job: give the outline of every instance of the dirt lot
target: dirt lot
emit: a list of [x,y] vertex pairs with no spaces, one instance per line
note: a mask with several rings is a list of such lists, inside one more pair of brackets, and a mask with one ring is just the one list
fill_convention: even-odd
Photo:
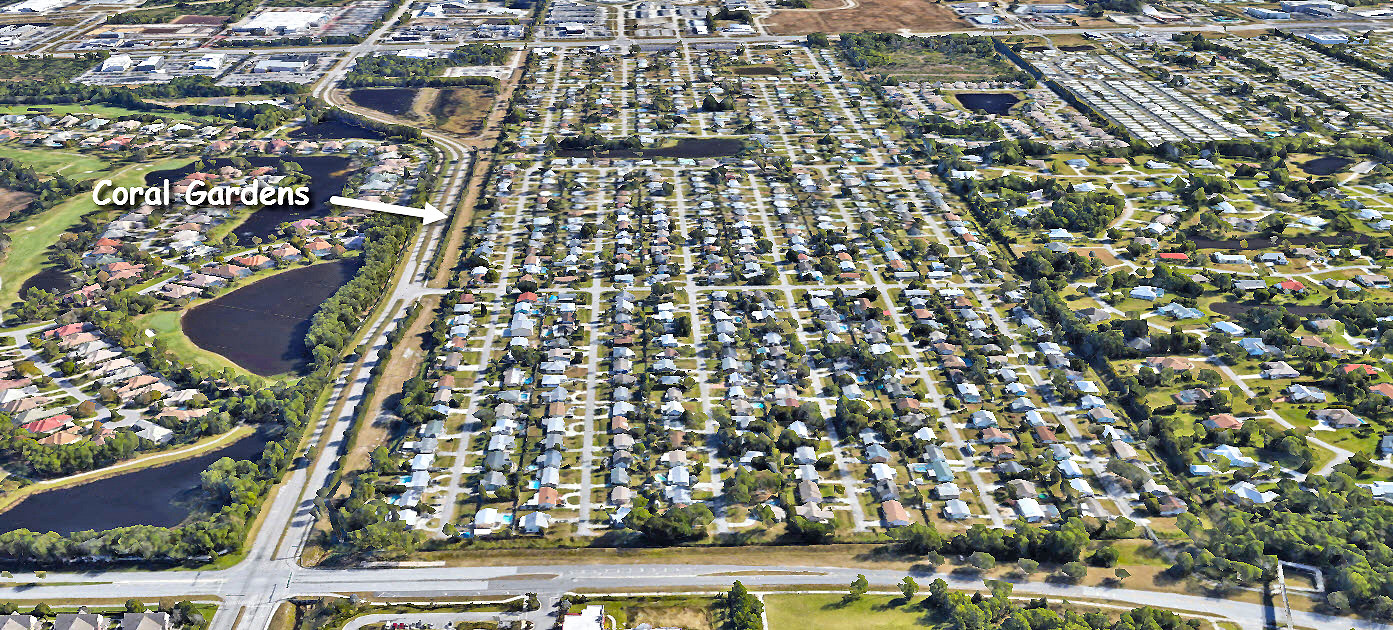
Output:
[[829,33],[872,31],[895,32],[925,32],[963,29],[965,25],[953,12],[942,5],[922,0],[855,0],[857,7],[822,11],[796,10],[777,10],[764,22],[771,33],[799,35],[816,32]]
[[0,188],[0,220],[8,218],[11,213],[15,211],[24,209],[36,195],[30,193]]
[[457,87],[451,88],[424,90],[416,105],[417,111],[426,119],[434,118],[437,126],[444,131],[467,135],[478,134],[482,129],[482,125],[492,107],[494,95],[491,90],[475,87]]

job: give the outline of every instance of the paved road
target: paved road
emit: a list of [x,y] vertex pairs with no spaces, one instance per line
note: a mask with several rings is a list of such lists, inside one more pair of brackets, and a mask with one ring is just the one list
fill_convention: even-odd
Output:
[[[177,597],[212,594],[225,599],[211,625],[216,630],[266,628],[277,605],[290,597],[355,592],[377,593],[384,596],[434,598],[462,595],[537,592],[547,601],[575,588],[660,590],[675,587],[726,588],[733,579],[732,572],[757,572],[738,576],[750,586],[775,588],[794,585],[844,586],[862,572],[876,585],[890,585],[903,577],[903,572],[832,567],[782,567],[791,573],[769,575],[766,566],[722,565],[543,565],[537,566],[327,569],[300,568],[297,561],[313,525],[313,497],[332,475],[373,367],[381,360],[387,332],[402,321],[410,305],[421,297],[441,290],[426,288],[426,267],[442,239],[443,228],[438,225],[421,231],[410,249],[405,272],[386,300],[387,307],[368,327],[369,348],[355,364],[342,366],[326,411],[313,428],[314,438],[327,437],[328,448],[309,468],[292,471],[268,506],[265,523],[252,542],[245,560],[226,570],[178,572],[111,571],[52,573],[42,580],[32,575],[16,575],[9,583],[46,582],[54,586],[0,587],[0,598]],[[1096,598],[1126,605],[1150,604],[1226,617],[1245,629],[1262,627],[1268,610],[1256,604],[1185,594],[1029,582],[1016,585],[1017,594]],[[446,160],[436,204],[449,213],[464,195],[469,149],[463,142],[441,134],[427,133]],[[379,43],[385,27],[357,45],[331,48],[349,53],[314,89],[313,94],[345,107],[332,88],[359,56],[373,51],[396,49]],[[1390,629],[1389,625],[1297,612],[1295,625],[1323,629]],[[642,43],[793,43],[802,37],[761,36],[750,38],[676,38]],[[1216,26],[1207,28],[1179,27],[1052,30],[1048,33],[1115,32],[1182,32],[1222,30]],[[929,572],[915,573],[920,583],[940,577],[960,588],[983,588],[981,580]],[[1346,23],[1321,21],[1287,23],[1284,27],[1368,27],[1372,22]],[[519,43],[512,46],[588,46],[624,42]],[[1268,24],[1229,26],[1231,30],[1266,29]],[[407,4],[383,22],[395,24]],[[311,49],[298,47],[278,52],[304,52]],[[1041,34],[1045,31],[1007,31],[1022,34]],[[338,414],[331,412],[341,401],[344,405]]]
[[[97,572],[82,574],[49,574],[47,582],[93,581],[110,582],[99,587],[81,584],[0,589],[0,597],[33,599],[91,597],[96,587],[104,597],[154,598],[193,595],[217,595],[231,602],[277,602],[289,597],[358,592],[419,599],[536,592],[548,600],[573,589],[661,591],[670,588],[709,587],[713,590],[727,588],[734,579],[762,588],[814,585],[837,589],[851,582],[858,573],[865,574],[874,585],[890,586],[906,574],[900,571],[808,566],[779,567],[787,573],[769,575],[769,566],[723,565],[539,565],[533,566],[323,570],[297,567],[285,557],[266,561],[248,561],[226,571],[194,572]],[[1025,582],[1014,585],[1018,595],[1098,599],[1129,606],[1151,605],[1224,617],[1247,629],[1261,629],[1267,610],[1261,605],[1211,597],[1133,589],[1074,586],[1043,582]],[[1333,630],[1390,630],[1389,625],[1296,611],[1294,621],[1297,626]],[[922,584],[940,577],[959,589],[985,589],[981,579],[927,571],[910,572]],[[255,605],[238,628],[264,628],[274,607]],[[237,607],[223,606],[215,619],[215,627],[230,627]],[[45,581],[26,575],[16,575],[14,582]]]

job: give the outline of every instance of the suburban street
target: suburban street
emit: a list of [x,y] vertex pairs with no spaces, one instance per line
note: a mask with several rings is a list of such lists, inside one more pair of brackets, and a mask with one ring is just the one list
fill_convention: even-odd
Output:
[[[560,50],[550,62],[555,73],[545,107],[534,112],[542,129],[565,127],[565,115],[576,115],[571,103],[563,102],[562,78],[578,82],[580,63],[566,57],[580,47],[613,46],[625,49],[636,41],[625,35],[622,18],[615,39],[556,42],[540,40],[502,44],[520,51],[509,63],[510,79],[485,119],[480,138],[467,138],[435,130],[421,130],[437,157],[438,181],[430,202],[451,218],[419,229],[400,263],[400,276],[381,301],[381,307],[355,339],[365,350],[339,368],[322,414],[309,430],[308,445],[325,445],[305,466],[291,469],[264,505],[260,527],[254,530],[241,561],[226,569],[193,571],[103,570],[50,571],[45,574],[17,573],[0,586],[0,601],[78,600],[95,597],[153,600],[164,598],[216,599],[221,603],[209,627],[215,630],[262,630],[268,627],[279,606],[294,598],[358,594],[415,601],[466,600],[472,597],[537,593],[543,603],[543,610],[525,613],[436,613],[408,616],[412,619],[440,624],[453,620],[530,620],[545,628],[554,615],[553,604],[563,595],[581,588],[589,592],[717,592],[729,588],[735,578],[754,589],[842,591],[859,574],[864,574],[874,587],[887,588],[909,574],[922,585],[941,578],[955,588],[974,591],[987,590],[987,584],[974,574],[919,565],[907,572],[898,569],[809,565],[773,566],[752,561],[748,564],[706,564],[682,561],[667,563],[601,563],[582,558],[575,562],[500,564],[485,566],[450,566],[443,562],[395,566],[320,568],[301,566],[302,555],[316,533],[315,498],[333,482],[342,456],[352,441],[355,417],[373,418],[380,410],[362,408],[371,397],[370,376],[391,357],[389,337],[395,331],[410,324],[410,317],[434,317],[428,312],[413,315],[412,309],[425,297],[449,294],[445,285],[463,252],[456,251],[473,217],[473,207],[491,180],[492,145],[514,89],[522,82],[520,69],[528,49],[544,47]],[[583,255],[596,261],[573,286],[538,288],[532,296],[564,293],[584,296],[583,306],[595,319],[581,324],[589,338],[576,346],[585,356],[572,367],[584,377],[573,377],[574,392],[557,385],[573,404],[565,435],[579,442],[577,463],[566,466],[568,474],[579,471],[579,480],[553,484],[565,491],[577,513],[556,519],[574,526],[570,533],[577,537],[601,536],[608,524],[607,504],[608,489],[600,480],[611,467],[610,459],[618,449],[610,441],[611,406],[621,399],[605,399],[614,392],[607,382],[614,345],[607,336],[608,309],[620,301],[615,294],[636,287],[640,291],[651,291],[641,273],[639,282],[613,282],[603,268],[602,255],[613,255],[614,233],[597,230],[598,236],[587,235]],[[674,285],[684,300],[675,310],[688,317],[691,353],[677,359],[692,361],[693,391],[687,392],[707,420],[701,427],[682,427],[701,438],[693,448],[707,466],[692,486],[709,494],[696,500],[717,504],[714,528],[724,534],[752,524],[753,519],[729,518],[721,501],[734,471],[740,469],[739,455],[722,461],[715,455],[717,426],[714,410],[731,385],[721,380],[736,369],[724,370],[709,338],[724,323],[711,313],[725,308],[725,294],[734,284],[701,281],[699,271],[711,261],[695,246],[673,258]],[[912,320],[895,314],[900,306],[889,300],[892,295],[911,295],[909,283],[870,263],[878,251],[865,244],[856,250],[837,252],[856,278],[848,283],[818,274],[816,284],[809,282],[789,264],[777,269],[766,282],[737,285],[740,291],[768,292],[780,303],[769,314],[796,322],[788,338],[809,349],[830,338],[827,345],[844,343],[834,332],[820,327],[812,303],[819,295],[858,296],[872,290],[890,306],[876,305],[887,316],[885,351],[906,357],[938,359],[927,340],[911,329]],[[480,313],[504,314],[497,320],[481,314],[484,328],[476,329],[471,339],[484,363],[509,344],[507,309],[516,307],[516,272],[534,228],[540,241],[543,224],[530,214],[534,207],[547,209],[536,194],[552,184],[543,182],[555,169],[596,179],[628,177],[631,169],[611,169],[610,165],[560,166],[565,159],[548,157],[517,169],[518,186],[493,199],[501,209],[498,232],[504,239],[496,256],[504,272],[494,281],[476,283],[471,295],[479,298]],[[1020,368],[1021,383],[1031,385],[1045,403],[1037,412],[1050,415],[1050,425],[1063,427],[1061,442],[1080,450],[1079,463],[1100,479],[1112,454],[1103,448],[1088,450],[1095,437],[1081,430],[1084,414],[1053,391],[1049,369],[1036,364],[1035,341],[1018,331],[1003,315],[1013,308],[995,294],[1000,282],[980,269],[962,273],[963,281],[935,281],[933,289],[971,297],[987,315],[986,321],[999,332],[1001,369]],[[952,472],[963,474],[963,495],[985,509],[971,516],[994,528],[1007,527],[1019,517],[998,498],[1006,483],[996,483],[985,453],[991,452],[968,433],[967,416],[944,386],[938,364],[914,359],[896,376],[922,380],[924,416],[943,425],[945,435],[937,443],[952,453]],[[1262,604],[1187,592],[1070,584],[1046,579],[1014,581],[1014,595],[1091,601],[1126,607],[1150,605],[1203,616],[1215,625],[1222,620],[1244,630],[1258,630],[1272,626],[1282,615]],[[849,518],[848,530],[860,534],[879,530],[881,520],[875,503],[862,503],[856,496],[865,491],[862,442],[876,442],[857,435],[840,435],[830,422],[818,441],[817,459],[830,455],[824,483],[838,488],[826,503]],[[893,163],[900,149],[878,144],[883,120],[857,116],[866,94],[849,93],[839,84],[817,85],[827,91],[832,120],[847,124],[835,132],[864,143],[866,149],[859,164],[819,164],[798,168],[821,182],[844,181]],[[351,113],[383,122],[399,122],[385,115],[350,103],[339,85],[357,60],[366,55],[409,48],[445,51],[458,44],[388,44],[380,41],[413,5],[406,2],[381,20],[383,25],[357,44],[341,46],[262,48],[256,54],[338,51],[344,54],[310,92],[313,96]],[[453,523],[466,489],[466,478],[480,471],[477,460],[466,463],[466,455],[477,456],[470,444],[484,425],[473,421],[475,411],[495,404],[485,400],[485,384],[475,383],[467,401],[441,413],[467,415],[465,428],[440,437],[457,442],[450,465],[435,476],[445,478],[445,489],[436,497],[443,508],[441,523],[428,529],[432,536],[443,535],[447,524]],[[741,203],[740,228],[749,228],[744,208],[749,206],[748,220],[757,224],[760,238],[769,237],[768,261],[783,265],[785,259],[771,255],[769,250],[787,247],[795,228],[783,233],[770,182],[759,179],[753,166],[716,185]],[[643,183],[672,184],[672,189],[658,197],[671,203],[675,223],[674,240],[686,241],[698,230],[712,235],[696,216],[709,217],[713,212],[695,206],[706,185],[694,186],[686,170],[648,163],[654,178]],[[924,183],[922,190],[931,191],[932,203],[909,202],[905,211],[924,216],[921,226],[931,241],[952,245],[951,254],[964,260],[980,254],[955,240],[952,222],[938,216],[954,212],[934,184]],[[836,413],[845,386],[857,384],[829,361],[808,371],[808,400],[828,419]],[[1232,32],[1271,27],[1262,23],[1233,26],[1180,26],[997,30],[991,34],[1021,35],[1148,32],[1153,33]],[[1318,630],[1391,630],[1393,625],[1293,610],[1291,625]],[[637,42],[643,45],[722,43],[759,44],[790,44],[803,41],[803,37],[761,35],[740,38],[714,37],[645,38]],[[817,220],[837,224],[850,243],[862,209],[845,202],[851,192],[816,210]],[[1112,504],[1112,512],[1086,515],[1102,520],[1129,516],[1141,493],[1105,486],[1105,491],[1088,497],[1090,505]],[[583,198],[593,187],[599,197],[574,202],[606,210],[625,207],[614,198],[622,188],[609,179],[597,186],[584,179],[572,189],[588,191],[573,197],[552,196],[555,200]],[[1312,437],[1310,442],[1332,452],[1332,458],[1312,473],[1326,474],[1352,457],[1354,452]],[[804,63],[811,76],[838,75],[823,58],[800,48],[799,63]],[[610,83],[617,93],[638,82],[630,73],[639,74],[630,61],[621,59]],[[1216,360],[1213,366],[1249,398],[1257,395],[1235,370]],[[618,121],[612,137],[669,132],[638,128],[631,118]],[[917,185],[905,169],[892,176],[891,185],[907,199]],[[351,621],[346,630],[355,630],[369,624],[395,621],[406,615],[368,615]],[[695,77],[699,67],[685,45],[672,63]],[[1370,22],[1296,21],[1284,26],[1367,27]],[[779,112],[772,89],[757,85],[750,90],[768,105],[767,112]],[[33,353],[24,336],[38,329],[23,329],[7,333],[18,351]],[[782,128],[767,134],[787,149],[796,144]],[[1287,428],[1295,426],[1271,409],[1263,416]],[[692,136],[728,136],[731,130],[712,127]],[[58,379],[59,388],[79,399],[81,394],[67,380]],[[713,112],[697,110],[698,95],[692,92],[692,121]],[[690,85],[674,79],[672,92],[684,95]],[[56,368],[42,362],[35,364],[47,375],[58,375]],[[444,253],[443,271],[430,269],[432,261]],[[720,229],[734,231],[723,214],[710,222],[721,221]],[[1117,223],[1132,222],[1133,209],[1129,206]],[[142,293],[159,291],[171,278],[145,288]],[[1171,330],[1157,320],[1149,324],[1160,333]],[[618,95],[618,110],[635,104]],[[110,413],[102,406],[100,420],[112,420]],[[641,224],[648,218],[635,211],[634,222]],[[653,235],[637,232],[640,244]],[[981,29],[965,29],[955,32],[981,34]],[[930,292],[922,288],[911,291],[916,297]],[[459,371],[482,371],[483,367],[465,367]],[[645,206],[643,215],[661,213]],[[859,330],[846,336],[858,340]],[[639,454],[656,458],[661,452]],[[904,469],[905,477],[912,478],[909,467]],[[867,391],[879,386],[866,382]],[[685,135],[679,127],[671,135]],[[1145,528],[1145,517],[1135,521]],[[623,222],[631,220],[625,208]],[[833,132],[821,132],[830,140]],[[837,396],[821,395],[836,390]],[[796,393],[785,399],[799,400]]]

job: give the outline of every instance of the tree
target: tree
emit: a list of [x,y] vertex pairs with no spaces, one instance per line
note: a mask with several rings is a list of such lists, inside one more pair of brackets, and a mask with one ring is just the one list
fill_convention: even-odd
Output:
[[1075,561],[1067,563],[1061,567],[1061,573],[1072,582],[1076,582],[1082,579],[1087,573],[1087,568],[1082,562]]
[[996,565],[996,560],[991,554],[982,551],[978,551],[970,555],[968,559],[969,564],[980,571],[985,571],[993,569]]
[[1039,570],[1039,562],[1035,560],[1027,558],[1023,558],[1018,561],[1018,565],[1023,572],[1027,574],[1032,574]]
[[134,599],[128,599],[125,603],[125,608],[126,612],[135,613],[141,613],[147,610],[146,606],[138,600]]
[[1126,569],[1121,567],[1115,569],[1114,574],[1116,578],[1119,583],[1131,576],[1130,572]]
[[1104,567],[1111,567],[1115,565],[1120,554],[1115,547],[1110,545],[1099,548],[1090,559],[1090,563],[1095,566]]
[[855,580],[850,584],[848,592],[843,601],[847,603],[860,599],[869,589],[869,584],[867,578],[862,574],[858,574]]
[[933,526],[920,523],[916,523],[894,530],[893,535],[900,542],[902,550],[907,553],[922,555],[939,551],[943,545],[942,537]]
[[46,618],[54,615],[53,611],[47,603],[40,603],[32,610],[31,614],[36,617]]
[[726,595],[725,603],[730,627],[736,630],[760,630],[763,626],[762,620],[763,608],[763,603],[746,589],[741,582],[735,581],[731,590]]
[[915,580],[910,576],[906,576],[898,586],[904,597],[906,605],[919,590],[919,586]]

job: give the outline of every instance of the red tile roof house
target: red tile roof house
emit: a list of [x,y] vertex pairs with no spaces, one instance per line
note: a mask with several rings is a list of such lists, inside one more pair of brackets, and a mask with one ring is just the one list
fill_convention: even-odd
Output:
[[982,431],[981,441],[988,444],[1008,444],[1013,442],[1014,440],[1010,435],[1005,433],[999,429],[994,427],[990,427]]
[[62,338],[90,330],[94,326],[87,322],[81,322],[60,326],[43,332],[42,336],[46,338]]
[[108,281],[118,281],[139,279],[141,275],[140,271],[127,269],[114,272],[109,274]]
[[267,269],[273,267],[275,264],[274,260],[264,255],[248,255],[233,258],[232,261],[240,266],[252,269]]
[[1277,288],[1285,293],[1300,293],[1305,292],[1306,288],[1304,284],[1295,280],[1287,280],[1276,284]]
[[1158,258],[1165,261],[1186,262],[1190,259],[1186,253],[1171,252],[1163,253],[1158,254]]
[[1361,363],[1359,364],[1347,364],[1339,366],[1340,372],[1347,374],[1355,371],[1362,370],[1367,376],[1375,376],[1379,370],[1370,365]]
[[106,264],[102,266],[102,270],[112,274],[124,271],[134,271],[138,272],[143,271],[145,265],[131,263],[129,262],[121,261]]
[[1208,417],[1203,423],[1207,428],[1217,430],[1240,429],[1243,425],[1243,421],[1230,414],[1216,414]]
[[229,264],[225,264],[209,268],[205,268],[205,272],[210,275],[230,280],[241,278],[251,275],[251,271],[245,268],[238,266]]
[[177,300],[197,296],[203,293],[201,289],[180,284],[167,284],[159,293],[164,297],[171,300]]
[[333,246],[328,242],[321,239],[317,239],[306,244],[305,249],[309,252],[316,255],[322,255],[333,249]]
[[69,424],[72,420],[71,416],[64,414],[54,416],[34,421],[23,425],[23,428],[35,434],[46,434],[57,430]]

